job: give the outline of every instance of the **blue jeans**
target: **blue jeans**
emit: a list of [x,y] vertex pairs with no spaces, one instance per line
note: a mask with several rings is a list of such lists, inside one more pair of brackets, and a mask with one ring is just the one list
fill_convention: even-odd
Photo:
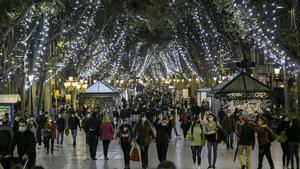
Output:
[[[218,142],[209,142],[207,143],[208,149],[208,160],[209,166],[215,166],[216,160],[217,160],[217,156]],[[213,165],[211,165],[212,163],[211,164],[212,160],[212,156],[211,158],[212,154],[212,149],[213,151]]]
[[57,130],[57,144],[60,144],[58,143],[63,144],[64,132],[64,130]]
[[75,130],[71,130],[71,132],[73,140],[73,145],[76,145],[77,129],[73,129]]

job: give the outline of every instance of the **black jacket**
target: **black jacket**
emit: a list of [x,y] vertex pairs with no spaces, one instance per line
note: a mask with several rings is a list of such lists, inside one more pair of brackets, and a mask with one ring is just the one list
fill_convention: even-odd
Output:
[[73,116],[71,116],[68,121],[69,123],[69,128],[72,130],[74,130],[78,128],[79,126],[80,128],[80,122],[77,116],[71,117]]
[[17,150],[19,157],[21,157],[26,154],[29,158],[32,158],[36,156],[36,146],[35,148],[36,143],[34,133],[29,130],[27,130],[24,132],[23,133],[18,131],[14,136],[11,143],[9,150],[9,154],[12,156],[15,148],[15,146],[17,146]]
[[299,133],[300,127],[298,126],[292,125],[287,131],[287,133],[288,141],[292,143],[300,143],[300,131]]
[[165,126],[161,125],[163,124],[158,124],[157,119],[154,123],[154,125],[156,129],[156,137],[155,139],[156,143],[160,144],[160,143],[162,144],[169,143],[169,132],[172,128],[172,124],[170,123],[169,123]]
[[252,145],[252,147],[255,143],[255,138],[254,125],[253,127],[250,123],[246,122],[241,128],[239,132],[238,130],[238,134],[240,138],[239,143],[239,145]]
[[65,118],[61,117],[62,118],[58,118],[56,125],[57,125],[57,130],[59,131],[63,131],[65,129],[66,125]]
[[0,155],[7,155],[8,153],[9,148],[10,144],[11,140],[12,142],[13,133],[11,129],[12,128],[6,127],[0,127],[0,139],[1,137],[0,142]]

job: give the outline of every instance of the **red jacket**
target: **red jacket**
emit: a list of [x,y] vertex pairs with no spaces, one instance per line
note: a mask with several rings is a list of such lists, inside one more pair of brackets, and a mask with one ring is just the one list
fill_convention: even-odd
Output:
[[101,140],[113,140],[114,138],[114,130],[112,124],[109,122],[104,122],[106,123],[102,123],[99,128],[100,141]]

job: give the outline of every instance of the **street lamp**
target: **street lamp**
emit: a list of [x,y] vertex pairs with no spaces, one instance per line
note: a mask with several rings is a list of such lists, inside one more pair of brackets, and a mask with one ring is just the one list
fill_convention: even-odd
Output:
[[280,73],[280,70],[282,69],[278,68],[274,68],[274,72],[276,77],[278,77]]

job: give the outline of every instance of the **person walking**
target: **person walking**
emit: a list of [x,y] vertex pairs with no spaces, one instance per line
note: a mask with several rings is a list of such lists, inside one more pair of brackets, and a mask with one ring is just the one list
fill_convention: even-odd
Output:
[[235,123],[234,118],[230,110],[228,109],[226,112],[226,114],[224,118],[223,116],[223,120],[221,124],[225,130],[227,135],[226,141],[227,147],[227,149],[233,149],[233,142],[235,127]]
[[93,112],[93,114],[87,119],[86,128],[87,142],[88,140],[89,146],[90,156],[92,160],[97,160],[96,157],[97,148],[98,144],[99,130],[99,121],[97,119],[97,112]]
[[[188,137],[191,142],[191,148],[193,161],[194,167],[194,169],[200,169],[201,163],[201,156],[202,148],[205,143],[204,131],[202,126],[201,123],[201,117],[198,117],[201,115],[194,117],[194,120],[192,125],[188,133]],[[198,159],[198,164],[197,162]]]
[[13,156],[14,150],[16,146],[17,148],[17,152],[20,159],[24,162],[27,160],[28,160],[26,168],[29,169],[30,169],[35,166],[36,162],[36,145],[34,133],[31,132],[28,128],[28,123],[23,119],[19,119],[19,126],[18,130],[13,137],[13,139],[12,139],[8,153],[9,155]]
[[127,118],[121,120],[123,121],[123,122],[119,128],[117,133],[116,136],[117,137],[119,141],[118,141],[121,146],[124,156],[125,169],[130,169],[130,156],[131,144],[134,137],[134,133],[133,133],[131,125],[129,123]]
[[136,135],[136,140],[140,148],[141,152],[141,156],[142,168],[145,169],[148,167],[148,152],[149,146],[151,143],[154,138],[155,140],[155,136],[152,127],[151,123],[148,121],[145,113],[142,113],[141,117],[140,118],[135,127],[134,132],[135,137]]
[[101,140],[103,144],[103,148],[104,156],[105,160],[109,160],[108,157],[108,150],[111,139],[112,141],[114,137],[114,132],[115,132],[113,127],[107,114],[104,114],[102,121],[100,125],[99,130],[100,140]]
[[278,135],[278,140],[280,143],[282,149],[283,155],[282,153],[282,158],[283,168],[287,168],[289,165],[290,157],[289,146],[287,134],[287,130],[289,129],[290,125],[290,121],[288,116],[283,116],[280,124],[279,125],[276,130],[276,134]]
[[169,139],[170,139],[168,132],[172,129],[172,124],[170,124],[168,119],[166,118],[167,117],[163,118],[161,113],[158,118],[154,121],[154,125],[156,129],[156,138],[155,138],[157,150],[159,162],[165,161],[167,156]]
[[78,117],[76,115],[74,111],[71,116],[68,120],[68,124],[71,131],[72,136],[73,140],[73,147],[76,147],[77,131],[78,127],[80,130],[81,131],[80,121]]
[[63,117],[61,113],[59,114],[58,115],[58,119],[56,124],[57,126],[56,125],[57,129],[57,145],[60,145],[58,144],[62,145],[63,143],[64,135],[64,131],[66,127],[66,121],[64,117]]
[[183,131],[184,140],[185,139],[186,139],[187,134],[190,128],[191,122],[191,118],[188,113],[187,110],[181,117],[180,119],[181,127]]
[[300,135],[300,131],[299,133],[300,128],[300,124],[298,119],[293,119],[290,127],[287,131],[287,135],[289,144],[289,150],[290,154],[291,168],[294,169],[294,158],[295,156],[296,164],[296,169],[299,169],[299,153]]
[[49,145],[50,147],[49,143],[51,140],[51,154],[53,154],[54,148],[54,142],[56,138],[56,125],[54,121],[53,122],[53,117],[51,114],[48,118],[48,120],[45,124],[44,129],[44,136],[45,140],[44,142],[46,147],[47,153],[48,155],[49,153]]
[[[251,169],[251,148],[254,149],[255,143],[255,131],[254,133],[255,124],[250,122],[250,117],[245,117],[243,122],[241,122],[241,125],[238,131],[237,132],[238,137],[240,138],[239,140],[237,153],[238,153],[240,164],[242,169]],[[243,154],[245,151],[245,155]]]
[[270,149],[271,145],[271,142],[269,138],[270,130],[271,130],[267,124],[267,120],[268,121],[265,117],[261,116],[259,116],[258,119],[258,125],[259,126],[255,127],[255,131],[257,134],[257,138],[259,146],[259,158],[258,169],[262,169],[262,165],[264,156],[266,156],[267,159],[269,163],[271,169],[274,169],[274,164],[272,158]]
[[[219,125],[216,120],[216,117],[211,113],[210,112],[207,116],[207,120],[208,122],[206,126],[205,132],[207,141],[208,153],[208,161],[209,167],[207,168],[211,169],[209,168],[215,169],[215,166],[217,158],[218,140],[217,135],[218,135],[217,133]],[[212,152],[213,154],[213,162],[212,159]]]

